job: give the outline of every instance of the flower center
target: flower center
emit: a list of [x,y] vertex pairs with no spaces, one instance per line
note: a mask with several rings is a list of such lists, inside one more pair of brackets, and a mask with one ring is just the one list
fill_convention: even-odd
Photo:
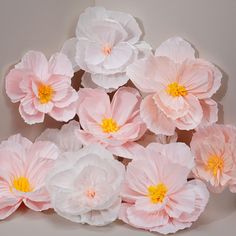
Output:
[[14,179],[12,184],[14,185],[12,187],[19,191],[24,192],[31,192],[33,190],[29,182],[28,178],[22,176]]
[[119,127],[116,121],[111,118],[105,118],[102,120],[101,127],[104,133],[110,133],[117,132],[119,129]]
[[96,193],[94,190],[89,190],[86,192],[86,196],[91,199],[93,199],[95,197]]
[[207,167],[207,170],[211,171],[214,176],[216,177],[218,172],[218,171],[222,172],[224,167],[224,162],[223,158],[216,155],[211,155],[213,156],[210,156],[207,162],[206,169]]
[[105,55],[106,56],[110,55],[112,50],[112,49],[109,45],[105,45],[102,49],[102,51]]
[[153,204],[162,203],[165,197],[168,190],[165,184],[161,183],[155,186],[149,186],[148,189],[148,196]]
[[39,100],[41,104],[45,104],[49,102],[50,101],[51,101],[53,94],[54,91],[53,90],[51,86],[50,85],[46,85],[42,84],[38,87],[38,94]]
[[166,89],[167,93],[172,96],[174,97],[185,96],[189,93],[188,92],[185,87],[185,86],[180,85],[176,82],[172,82],[174,83],[169,84]]

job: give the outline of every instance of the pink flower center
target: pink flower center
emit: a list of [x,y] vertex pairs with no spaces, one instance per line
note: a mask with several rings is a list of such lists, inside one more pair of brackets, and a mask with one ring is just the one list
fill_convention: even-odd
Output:
[[114,119],[110,118],[104,118],[101,123],[101,125],[100,125],[104,133],[113,133],[118,131],[119,129],[119,127],[117,123]]
[[110,55],[112,51],[112,47],[108,45],[105,45],[102,49],[102,51],[105,55],[106,56]]
[[176,82],[172,82],[174,83],[169,84],[166,89],[167,93],[172,96],[174,97],[185,96],[189,93],[188,92],[185,87],[185,86],[180,85]]
[[206,169],[210,171],[213,175],[214,176],[216,177],[219,171],[221,173],[223,170],[224,166],[224,162],[223,158],[216,155],[211,155],[208,159],[206,167]]
[[12,183],[12,187],[19,191],[24,192],[31,192],[33,190],[28,179],[28,178],[21,176],[22,177],[18,177],[14,179]]
[[89,190],[86,192],[86,196],[89,198],[93,199],[95,197],[96,193],[94,190]]
[[54,91],[50,85],[46,85],[42,84],[38,87],[38,94],[39,100],[41,104],[45,104],[52,100],[53,95]]
[[149,186],[148,189],[148,196],[153,204],[162,203],[164,199],[166,196],[166,194],[168,190],[165,184],[161,183],[157,184],[159,185],[153,186]]

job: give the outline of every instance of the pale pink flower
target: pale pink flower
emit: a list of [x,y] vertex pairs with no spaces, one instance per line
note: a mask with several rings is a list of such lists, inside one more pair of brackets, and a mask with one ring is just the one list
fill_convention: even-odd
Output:
[[194,50],[189,43],[178,37],[167,39],[156,51],[155,56],[151,55],[143,59],[137,61],[128,67],[127,72],[128,76],[139,89],[147,94],[141,105],[140,113],[148,128],[154,133],[159,134],[172,135],[176,127],[181,130],[187,130],[194,129],[200,125],[204,125],[213,123],[217,121],[217,103],[210,97],[220,88],[222,74],[215,66],[204,60],[195,58],[194,54]]
[[19,63],[10,71],[6,77],[6,92],[13,103],[20,102],[19,111],[26,123],[31,124],[43,122],[45,114],[48,114],[56,120],[61,121],[67,121],[71,119],[75,116],[76,108],[77,93],[71,86],[71,79],[74,73],[70,61],[64,54],[58,53],[52,56],[49,61],[46,58],[41,52],[30,51],[24,55],[20,63]]
[[115,160],[111,153],[106,150],[102,147],[97,145],[91,145],[93,146],[86,147],[76,152],[68,152],[63,154],[56,162],[56,164],[49,176],[47,180],[47,187],[49,191],[54,209],[61,216],[74,222],[99,226],[105,225],[110,223],[117,219],[121,204],[120,189],[124,178],[125,168],[119,161]]
[[151,50],[150,46],[144,42],[140,42],[141,31],[134,17],[128,14],[122,12],[106,10],[104,7],[89,7],[80,15],[76,31],[76,37],[68,40],[63,47],[62,51],[68,55],[76,69],[80,68],[91,74],[91,78],[87,77],[83,83],[89,86],[95,85],[107,89],[116,89],[127,82],[129,79],[126,75],[126,67],[130,64],[139,56],[144,56],[140,54],[145,54],[145,51],[150,52]]
[[85,146],[94,143],[99,143],[115,155],[133,159],[132,153],[137,149],[143,147],[135,142],[137,140],[143,135],[146,130],[146,127],[139,114],[139,110],[141,101],[141,97],[136,89],[124,87],[117,90],[111,102],[109,97],[104,90],[84,88],[79,90],[78,107],[78,114],[83,130],[77,131],[78,137]]
[[[191,226],[193,222],[197,220],[200,215],[204,210],[209,198],[209,193],[204,183],[199,180],[186,181],[191,169],[187,166],[192,166],[193,158],[189,149],[185,144],[173,143],[164,150],[159,149],[161,144],[151,144],[142,152],[137,153],[138,158],[132,161],[128,166],[124,185],[121,194],[123,201],[119,218],[131,226],[164,234],[173,233],[181,229],[187,228]],[[176,160],[176,154],[179,157]]]
[[193,171],[196,177],[201,179],[205,181],[208,185],[211,190],[215,192],[219,192],[223,191],[226,187],[232,184],[232,191],[234,191],[234,183],[236,179],[236,128],[232,126],[214,124],[214,125],[203,128],[199,128],[194,134],[190,145],[195,158],[196,165]]
[[46,175],[50,172],[59,154],[59,151],[53,143],[49,142],[35,142],[33,145],[28,139],[24,138],[20,135],[15,135],[10,137],[7,141],[3,141],[0,146],[0,219],[4,219],[10,215],[23,203],[29,208],[35,211],[42,211],[51,208],[50,198],[45,186]]

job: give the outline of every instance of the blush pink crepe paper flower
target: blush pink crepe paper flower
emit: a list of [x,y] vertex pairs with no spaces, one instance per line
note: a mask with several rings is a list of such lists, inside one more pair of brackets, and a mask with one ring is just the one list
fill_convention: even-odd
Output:
[[150,46],[146,43],[142,41],[140,42],[141,31],[134,17],[128,14],[122,12],[106,10],[104,7],[89,7],[80,15],[76,31],[76,38],[73,38],[67,41],[63,47],[62,52],[66,53],[71,59],[72,62],[76,69],[80,68],[91,74],[91,78],[86,77],[87,82],[83,81],[87,86],[95,84],[106,89],[116,89],[127,82],[129,78],[127,77],[125,73],[127,65],[131,64],[138,56],[144,53],[145,55],[145,51],[150,52],[151,50]]
[[84,148],[76,152],[69,152],[65,153],[58,159],[54,168],[48,177],[47,182],[47,187],[49,191],[55,211],[61,216],[74,222],[99,226],[105,225],[110,223],[117,219],[121,203],[120,192],[121,185],[123,181],[125,172],[125,168],[119,161],[115,160],[111,153],[97,144]]
[[200,128],[194,134],[190,145],[195,158],[196,165],[193,171],[196,177],[201,179],[205,181],[208,185],[210,189],[215,192],[221,192],[228,186],[232,184],[232,191],[235,192],[233,184],[236,178],[236,128],[232,126],[214,124],[205,128]]
[[126,175],[125,181],[121,195],[124,202],[122,205],[119,218],[131,226],[163,234],[174,233],[179,230],[190,227],[194,221],[196,221],[200,215],[204,210],[209,198],[209,193],[204,183],[199,180],[186,181],[193,163],[193,157],[187,145],[179,143],[168,144],[163,148],[164,145],[152,143],[142,152],[136,153],[140,158],[135,159],[128,165]]
[[104,146],[108,150],[115,155],[133,159],[133,150],[138,150],[143,147],[135,142],[135,141],[141,138],[146,131],[146,127],[139,114],[139,110],[141,101],[141,97],[138,91],[133,88],[124,87],[117,90],[111,102],[109,97],[104,90],[84,88],[79,90],[78,107],[78,111],[77,113],[80,119],[80,123],[83,129],[77,132],[78,137],[84,145],[90,145],[88,144],[98,143]]
[[58,156],[59,151],[53,143],[49,142],[38,142],[32,143],[27,139],[18,134],[10,137],[7,141],[3,141],[0,146],[0,219],[4,219],[9,216],[23,203],[29,208],[35,211],[42,211],[51,208],[50,198],[45,186],[45,178],[49,171],[51,171],[53,165]]
[[142,102],[140,111],[141,115],[147,126],[152,132],[159,134],[172,135],[176,127],[181,130],[187,130],[194,129],[200,125],[205,125],[213,123],[217,121],[217,103],[210,97],[220,88],[222,74],[214,65],[202,59],[195,58],[194,54],[194,50],[189,43],[178,37],[167,39],[156,51],[155,56],[151,55],[143,59],[137,61],[128,67],[127,71],[127,75],[138,88],[147,95]]
[[61,121],[67,121],[73,118],[76,112],[76,107],[77,93],[71,86],[71,79],[74,73],[72,66],[68,58],[63,54],[57,53],[52,56],[48,62],[46,58],[41,52],[30,51],[24,55],[20,63],[19,63],[10,71],[6,77],[6,92],[13,103],[20,102],[19,111],[25,122],[29,124],[33,124],[43,122],[45,114],[48,114],[56,120]]
[[49,141],[55,143],[62,153],[63,152],[74,152],[79,150],[82,148],[82,144],[79,139],[78,139],[75,131],[80,129],[80,125],[78,121],[73,120],[68,123],[69,124],[65,124],[60,128],[62,129],[47,129],[43,132],[41,134],[36,140],[37,141]]

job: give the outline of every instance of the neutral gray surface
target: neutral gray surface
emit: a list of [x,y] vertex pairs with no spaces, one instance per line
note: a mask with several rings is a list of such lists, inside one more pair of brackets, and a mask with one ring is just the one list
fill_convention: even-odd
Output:
[[[224,70],[224,80],[222,89],[216,97],[224,107],[224,114],[221,109],[220,119],[228,123],[236,124],[235,94],[236,88],[236,0],[230,0],[103,0],[95,0],[96,4],[102,5],[110,9],[129,12],[141,20],[146,33],[145,39],[155,47],[168,38],[175,35],[181,36],[193,43],[199,50],[201,56],[215,63]],[[29,126],[24,123],[17,111],[18,105],[11,104],[5,95],[3,76],[11,65],[17,62],[28,49],[42,50],[48,56],[60,49],[64,41],[73,34],[79,14],[89,5],[93,5],[95,1],[83,0],[0,0],[0,70],[1,80],[0,108],[1,114],[0,131],[0,139],[6,139],[9,135],[19,132],[30,138],[35,137],[46,126],[52,127],[58,125],[49,118],[44,124]],[[5,221],[0,222],[0,236],[13,236],[17,235],[28,236],[54,235],[61,236],[75,236],[80,235],[84,236],[95,235],[115,236],[128,235],[154,235],[143,231],[132,229],[128,226],[121,223],[115,223],[109,226],[102,228],[83,226],[71,223],[49,212],[45,213],[37,213],[22,208]],[[175,235],[192,236],[236,236],[236,194],[225,193],[212,196],[206,211],[190,230],[182,231]]]

